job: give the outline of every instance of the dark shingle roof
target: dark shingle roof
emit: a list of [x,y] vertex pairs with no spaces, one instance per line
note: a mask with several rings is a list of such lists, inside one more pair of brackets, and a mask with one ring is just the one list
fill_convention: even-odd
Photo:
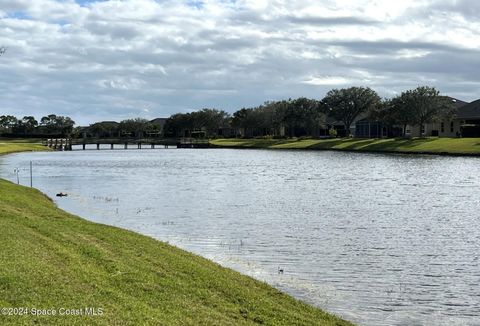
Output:
[[476,119],[480,118],[480,99],[475,101],[468,104],[462,106],[457,109],[457,117],[463,119]]
[[448,97],[453,103],[456,109],[458,109],[470,103],[454,98]]

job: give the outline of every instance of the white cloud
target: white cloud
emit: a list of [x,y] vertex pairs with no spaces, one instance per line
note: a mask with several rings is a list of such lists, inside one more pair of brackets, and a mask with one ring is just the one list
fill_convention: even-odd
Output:
[[323,76],[321,77],[312,77],[304,82],[304,83],[312,85],[333,85],[331,86],[344,85],[348,84],[352,81],[348,79],[343,77],[333,76]]
[[266,100],[303,96],[321,98],[330,88],[354,85],[368,85],[386,96],[423,83],[429,83],[450,95],[472,100],[480,97],[478,90],[479,78],[474,68],[480,65],[479,6],[465,0],[422,0],[390,1],[304,0],[172,1],[136,0],[89,2],[42,0],[0,0],[0,45],[9,47],[7,53],[0,58],[0,85],[3,94],[0,100],[0,114],[41,115],[53,112],[72,116],[78,122],[87,123],[100,119],[118,119],[138,115],[151,118],[204,107],[216,107],[233,111],[241,107],[259,104]]

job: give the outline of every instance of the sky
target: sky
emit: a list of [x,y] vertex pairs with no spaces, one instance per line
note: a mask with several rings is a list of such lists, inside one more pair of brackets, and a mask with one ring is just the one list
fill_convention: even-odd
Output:
[[136,117],[151,119],[206,108],[215,108],[233,112],[243,107],[257,106],[266,101],[302,97],[321,99],[330,89],[357,86],[369,86],[388,99],[406,90],[425,85],[436,87],[441,93],[467,101],[480,99],[480,0],[354,0],[237,0],[110,0],[106,1],[0,0],[0,46],[8,48],[0,59],[0,115],[12,114],[18,117],[33,115],[38,118],[51,113],[70,116],[80,125],[105,120],[119,120]]

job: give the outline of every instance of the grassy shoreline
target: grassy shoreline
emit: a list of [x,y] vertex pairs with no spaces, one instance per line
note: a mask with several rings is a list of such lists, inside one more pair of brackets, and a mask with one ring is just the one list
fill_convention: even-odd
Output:
[[426,154],[461,156],[480,156],[480,138],[425,138],[403,139],[369,139],[347,138],[337,138],[333,139],[222,139],[210,140],[212,147],[226,148],[286,149],[352,151],[382,153]]
[[0,140],[0,155],[15,153],[19,152],[32,151],[44,151],[48,150],[48,148],[39,143],[31,143],[11,142],[7,142]]
[[[20,316],[11,316],[0,314],[0,325],[54,324],[85,325],[244,325],[256,324],[277,325],[353,325],[334,316],[295,299],[264,283],[167,244],[133,232],[87,221],[58,209],[51,200],[37,190],[19,186],[0,178],[0,247],[0,308],[21,307],[30,309],[30,315]],[[84,312],[85,307],[102,308],[101,316],[60,316],[60,308],[75,309],[72,313]],[[25,150],[42,150],[35,144],[22,144],[20,148],[11,144],[0,144],[0,154]],[[56,311],[57,316],[31,316],[32,308],[49,309],[44,312]]]

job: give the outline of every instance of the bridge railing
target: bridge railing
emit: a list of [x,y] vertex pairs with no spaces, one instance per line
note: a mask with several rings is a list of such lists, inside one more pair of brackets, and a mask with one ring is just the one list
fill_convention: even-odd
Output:
[[130,144],[137,145],[139,149],[144,145],[151,145],[151,147],[155,149],[155,145],[176,146],[180,148],[204,148],[209,146],[209,140],[202,138],[182,137],[184,138],[73,138],[53,138],[44,140],[44,145],[57,150],[72,150],[72,146],[77,145],[82,145],[85,150],[87,145],[96,145],[98,150],[103,145],[111,145],[111,149],[113,149],[115,145],[124,145],[126,150]]

